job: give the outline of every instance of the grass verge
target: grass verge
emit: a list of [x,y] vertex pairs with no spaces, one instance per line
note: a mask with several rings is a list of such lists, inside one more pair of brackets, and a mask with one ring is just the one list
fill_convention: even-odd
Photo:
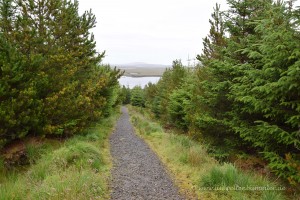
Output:
[[183,194],[189,199],[246,199],[279,200],[284,199],[282,192],[285,188],[279,186],[275,183],[270,181],[265,177],[260,176],[253,173],[240,171],[234,165],[229,163],[221,164],[219,163],[207,153],[206,149],[203,145],[192,140],[187,136],[164,132],[160,125],[152,121],[144,110],[129,106],[129,110],[131,115],[131,120],[137,132],[149,145],[156,153],[167,167],[180,191]]
[[27,151],[31,165],[27,169],[20,172],[3,170],[1,171],[0,188],[0,200],[27,199],[52,199],[56,200],[65,199],[69,200],[74,199],[78,200],[83,199],[109,199],[109,189],[110,171],[112,164],[109,149],[109,144],[108,137],[112,130],[118,116],[116,114],[108,118],[103,120],[92,128],[88,129],[81,134],[71,138],[58,145],[48,144],[42,147],[27,146]]

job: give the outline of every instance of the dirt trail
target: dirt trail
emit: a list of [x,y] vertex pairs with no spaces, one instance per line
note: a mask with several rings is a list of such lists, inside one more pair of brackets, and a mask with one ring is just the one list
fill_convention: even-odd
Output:
[[139,199],[143,200],[147,199],[151,200],[158,199],[169,199],[171,200],[184,199],[179,195],[178,190],[171,180],[158,157],[155,154],[142,139],[135,135],[133,127],[130,122],[127,108],[122,107],[122,114],[116,125],[116,129],[110,139],[111,149],[114,165],[112,172],[112,188],[111,199],[116,200],[122,200]]

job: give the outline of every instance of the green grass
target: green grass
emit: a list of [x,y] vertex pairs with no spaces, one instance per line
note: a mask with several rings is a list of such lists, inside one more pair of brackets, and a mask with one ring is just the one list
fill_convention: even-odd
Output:
[[199,180],[199,187],[204,189],[204,188],[212,190],[216,190],[225,191],[230,191],[230,196],[234,199],[240,199],[241,196],[245,199],[266,199],[264,200],[273,199],[283,199],[283,195],[271,188],[278,188],[276,184],[257,176],[253,174],[245,173],[239,170],[233,165],[229,163],[225,163],[222,165],[217,165],[210,169],[207,174],[203,175]]
[[43,156],[41,155],[48,153],[46,152],[52,151],[54,147],[49,143],[45,143],[43,144],[39,144],[35,145],[31,144],[26,145],[25,152],[26,150],[26,155],[29,160],[30,163],[33,164]]
[[39,147],[31,146],[26,147],[29,159],[32,161],[27,170],[20,172],[9,171],[4,174],[0,184],[0,200],[15,199],[66,199],[109,199],[109,189],[108,184],[110,177],[111,160],[109,152],[108,137],[111,132],[116,119],[116,114],[91,128],[86,130],[83,134],[75,136],[67,140],[59,147],[53,148],[46,144]]
[[251,179],[250,176],[244,174],[240,172],[231,164],[229,164],[225,163],[225,164],[221,166],[219,165],[212,168],[209,172],[209,173],[203,176],[200,181],[200,185],[205,187],[209,187],[236,186],[234,185],[243,186],[252,185]]
[[[188,199],[196,198],[201,199],[264,199],[262,200],[272,199],[279,200],[284,198],[281,192],[271,189],[279,187],[278,185],[270,181],[265,177],[260,176],[253,173],[244,172],[236,168],[233,164],[227,163],[221,164],[207,153],[206,145],[194,141],[186,135],[179,134],[175,134],[169,131],[168,133],[164,132],[160,125],[151,120],[150,115],[145,109],[141,115],[139,109],[129,106],[132,122],[137,132],[149,145],[157,154],[168,169],[175,182],[180,187],[180,192],[186,195]],[[152,129],[148,127],[156,127]]]

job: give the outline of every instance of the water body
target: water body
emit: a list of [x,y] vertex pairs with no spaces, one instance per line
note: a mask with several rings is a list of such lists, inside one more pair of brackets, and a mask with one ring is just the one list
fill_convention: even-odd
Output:
[[123,76],[119,79],[119,83],[123,86],[124,85],[126,87],[132,88],[136,86],[141,86],[143,89],[149,82],[153,83],[157,83],[160,78],[161,77],[133,77]]

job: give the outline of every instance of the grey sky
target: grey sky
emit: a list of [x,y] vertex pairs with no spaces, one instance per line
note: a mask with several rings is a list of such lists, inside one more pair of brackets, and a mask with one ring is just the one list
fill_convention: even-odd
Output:
[[208,34],[209,30],[209,25],[208,21],[212,12],[216,2],[220,3],[222,8],[226,7],[226,0],[214,0],[210,1],[198,0],[153,0],[149,1],[137,0],[79,0],[80,13],[91,8],[97,19],[97,27],[93,30],[96,39],[98,51],[106,50],[106,56],[103,62],[114,64],[123,64],[135,62],[141,62],[163,64],[171,64],[174,59],[182,59],[183,63],[187,63],[188,54],[192,59],[197,54],[201,53],[202,47],[202,38]]

